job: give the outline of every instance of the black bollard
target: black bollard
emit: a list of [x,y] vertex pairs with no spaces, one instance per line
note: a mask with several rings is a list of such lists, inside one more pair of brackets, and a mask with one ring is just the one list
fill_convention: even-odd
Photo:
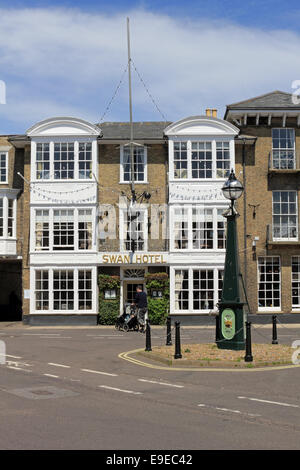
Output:
[[171,318],[169,315],[167,318],[167,331],[166,342],[166,346],[170,346],[172,345],[171,328]]
[[276,315],[272,315],[272,327],[273,325],[272,332],[272,344],[278,344],[277,335],[277,317]]
[[149,320],[147,318],[146,323],[146,346],[145,351],[152,351],[151,344],[151,332]]
[[252,362],[253,360],[252,352],[251,335],[251,322],[246,322],[246,354],[244,358],[244,361],[247,362]]
[[174,359],[178,359],[182,358],[181,350],[180,333],[180,323],[181,322],[177,321],[175,323],[175,350]]

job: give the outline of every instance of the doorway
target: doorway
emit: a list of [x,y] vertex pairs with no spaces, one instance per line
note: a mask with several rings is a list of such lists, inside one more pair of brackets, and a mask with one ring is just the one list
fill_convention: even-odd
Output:
[[143,282],[139,281],[124,281],[124,299],[123,303],[125,304],[130,303],[130,304],[134,301],[136,292],[136,287],[140,284],[144,291],[144,287]]

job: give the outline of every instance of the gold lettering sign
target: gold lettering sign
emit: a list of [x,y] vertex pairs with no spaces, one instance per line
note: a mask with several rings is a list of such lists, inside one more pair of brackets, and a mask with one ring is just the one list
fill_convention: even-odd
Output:
[[166,264],[166,259],[165,261],[164,255],[158,254],[136,254],[132,256],[125,254],[104,254],[102,257],[103,264]]

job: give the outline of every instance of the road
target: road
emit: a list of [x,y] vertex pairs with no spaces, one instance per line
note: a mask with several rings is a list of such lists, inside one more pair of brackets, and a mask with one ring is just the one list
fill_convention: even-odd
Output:
[[[170,370],[152,369],[128,362],[118,357],[119,353],[145,346],[145,336],[134,332],[119,332],[110,328],[70,328],[4,327],[0,326],[0,339],[6,343],[7,363],[0,366],[0,449],[135,449],[139,450],[162,449],[300,449],[300,368],[282,370],[217,372]],[[182,332],[182,343],[214,341],[214,330],[207,328],[184,328]],[[300,328],[280,328],[278,333],[280,342],[290,344],[293,340],[300,339]],[[253,331],[253,341],[265,343],[271,336],[271,329],[260,328]],[[152,345],[165,344],[164,329],[152,329]]]

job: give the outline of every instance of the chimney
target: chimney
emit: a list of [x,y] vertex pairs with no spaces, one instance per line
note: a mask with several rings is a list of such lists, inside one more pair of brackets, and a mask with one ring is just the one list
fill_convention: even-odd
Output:
[[207,108],[206,111],[206,116],[211,117],[212,116],[212,112],[211,108]]
[[217,118],[217,109],[212,109],[212,117]]

